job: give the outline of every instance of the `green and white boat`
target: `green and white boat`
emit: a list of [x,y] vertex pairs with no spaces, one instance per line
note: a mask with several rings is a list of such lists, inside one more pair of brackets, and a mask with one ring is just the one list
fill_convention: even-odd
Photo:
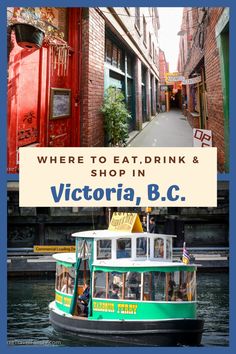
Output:
[[[174,235],[158,234],[142,232],[142,226],[136,214],[124,214],[114,213],[108,230],[89,231],[74,233],[76,244],[76,253],[64,253],[52,255],[57,260],[56,271],[55,301],[51,302],[49,306],[51,323],[56,330],[72,333],[79,336],[84,336],[88,335],[98,341],[114,342],[120,345],[145,346],[153,346],[200,345],[204,321],[197,318],[196,281],[197,264],[186,264],[181,261],[173,262],[172,257],[172,242]],[[90,288],[87,304],[82,301],[83,285],[86,281]]]

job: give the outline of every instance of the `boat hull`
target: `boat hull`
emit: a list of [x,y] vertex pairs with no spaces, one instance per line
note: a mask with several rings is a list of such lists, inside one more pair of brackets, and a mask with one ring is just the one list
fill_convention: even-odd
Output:
[[126,346],[176,346],[180,345],[199,346],[201,342],[204,321],[200,319],[176,319],[152,321],[120,321],[98,320],[94,320],[72,316],[63,315],[58,313],[54,309],[50,308],[50,321],[55,330],[61,331],[80,336],[88,336],[106,344],[113,343],[113,345]]

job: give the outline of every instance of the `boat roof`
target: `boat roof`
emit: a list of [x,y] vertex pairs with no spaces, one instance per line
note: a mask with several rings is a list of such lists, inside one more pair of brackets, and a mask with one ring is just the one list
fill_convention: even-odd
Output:
[[168,238],[172,237],[172,238],[176,237],[176,235],[158,234],[143,232],[135,233],[127,231],[128,232],[120,231],[112,231],[105,229],[103,230],[95,230],[83,231],[77,232],[72,234],[72,237],[89,238],[95,238],[99,239],[104,238],[110,238],[125,237],[129,238],[134,237],[157,237],[159,236],[163,238]]
[[113,267],[111,268],[118,267],[116,268],[135,267],[165,267],[173,267],[178,266],[185,267],[187,266],[196,267],[200,265],[196,264],[186,264],[182,262],[161,261],[144,259],[143,260],[123,259],[113,259],[109,260],[96,260],[93,262],[93,266],[108,267]]
[[[173,262],[163,261],[143,259],[142,260],[126,259],[111,259],[107,260],[96,260],[93,262],[93,266],[108,267],[114,268],[115,267],[119,268],[132,267],[173,267],[177,266],[184,267],[189,266],[194,267],[198,267],[201,265],[197,264],[186,264],[182,262]],[[73,264],[77,263],[76,262],[76,254],[74,253],[58,253],[53,255],[53,258],[58,261]]]
[[52,255],[52,257],[58,261],[65,262],[73,264],[77,263],[76,262],[76,256],[75,252],[73,253],[57,253]]

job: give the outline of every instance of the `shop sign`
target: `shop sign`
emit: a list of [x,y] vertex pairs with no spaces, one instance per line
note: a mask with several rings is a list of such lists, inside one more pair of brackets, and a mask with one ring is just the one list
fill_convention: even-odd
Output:
[[193,129],[193,146],[196,147],[212,147],[212,132],[211,130],[199,129]]
[[201,76],[199,76],[197,77],[188,79],[184,79],[182,82],[183,85],[187,85],[194,84],[201,82]]
[[110,222],[108,230],[112,231],[116,231],[135,232],[143,232],[142,225],[140,221],[139,217],[137,213],[122,213],[116,212],[118,213],[113,213],[112,218]]
[[160,91],[164,92],[162,91],[168,91],[168,85],[161,85],[160,87]]
[[179,73],[166,73],[166,81],[169,82],[174,82],[183,81],[185,79],[184,76]]
[[75,246],[57,246],[49,245],[51,246],[41,245],[35,245],[33,249],[34,253],[55,253],[60,252],[58,253],[65,252],[75,252]]

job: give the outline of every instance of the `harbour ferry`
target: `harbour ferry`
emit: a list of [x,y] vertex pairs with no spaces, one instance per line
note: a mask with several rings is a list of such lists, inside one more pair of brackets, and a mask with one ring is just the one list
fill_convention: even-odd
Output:
[[56,260],[56,272],[55,301],[51,302],[49,306],[51,324],[56,330],[97,339],[129,346],[172,346],[183,345],[198,346],[201,342],[204,321],[196,316],[196,275],[197,265],[189,263],[187,254],[185,254],[187,262],[172,260],[172,243],[174,235],[159,234],[144,232],[138,215],[134,213],[113,213],[109,228],[105,230],[85,231],[74,233],[76,247],[74,253],[64,253],[52,255]]

